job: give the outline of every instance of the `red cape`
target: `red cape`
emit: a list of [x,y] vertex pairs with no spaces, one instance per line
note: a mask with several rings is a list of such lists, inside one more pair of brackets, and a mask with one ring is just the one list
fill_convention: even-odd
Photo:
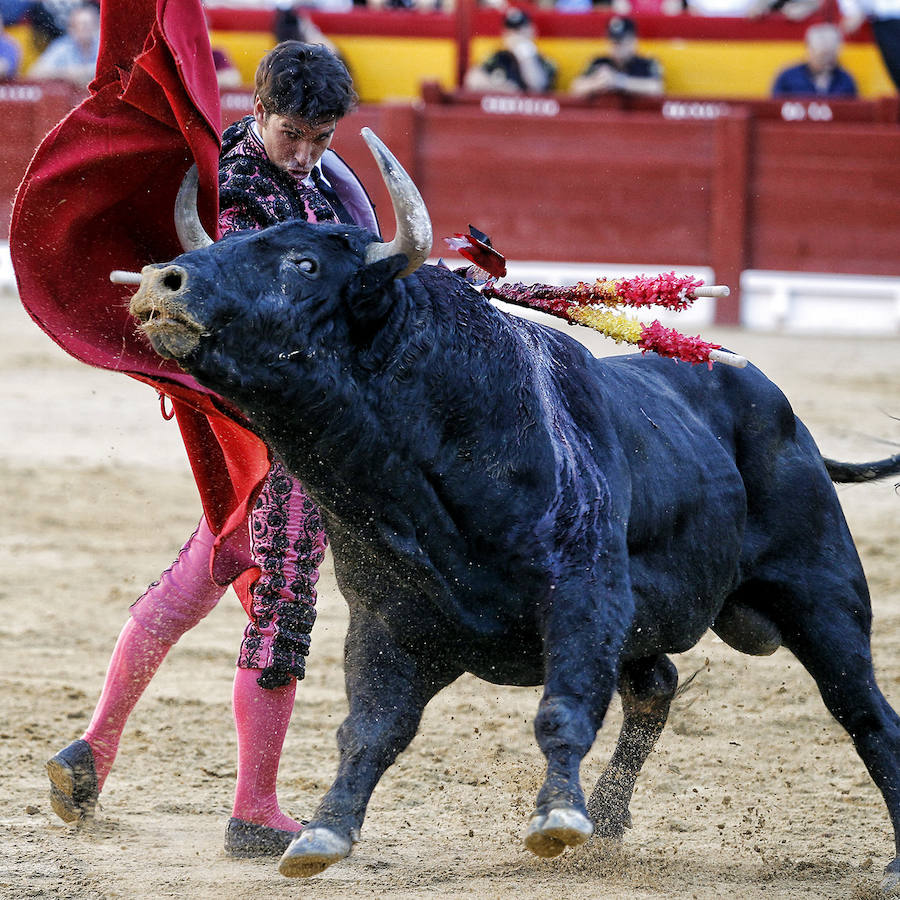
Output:
[[220,110],[218,88],[201,0],[102,0],[100,54],[89,96],[41,142],[19,188],[11,221],[10,249],[22,303],[39,326],[70,354],[91,365],[121,371],[150,384],[171,397],[209,524],[219,536],[212,572],[224,584],[240,570],[226,550],[244,550],[246,515],[270,464],[265,444],[240,424],[240,417],[172,363],[157,356],[137,329],[127,307],[134,289],[109,282],[111,269],[138,271],[148,263],[167,261],[182,253],[173,222],[174,199],[184,174],[194,161],[200,173],[200,213],[209,233],[216,233]]

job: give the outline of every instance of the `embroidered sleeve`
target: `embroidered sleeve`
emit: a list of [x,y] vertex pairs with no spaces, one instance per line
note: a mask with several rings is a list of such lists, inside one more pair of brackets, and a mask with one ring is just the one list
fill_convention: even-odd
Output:
[[283,186],[277,183],[270,175],[263,171],[257,160],[249,157],[236,156],[222,162],[219,171],[219,184],[220,206],[219,222],[223,235],[238,230],[258,230],[293,218],[302,217],[302,210],[298,210]]

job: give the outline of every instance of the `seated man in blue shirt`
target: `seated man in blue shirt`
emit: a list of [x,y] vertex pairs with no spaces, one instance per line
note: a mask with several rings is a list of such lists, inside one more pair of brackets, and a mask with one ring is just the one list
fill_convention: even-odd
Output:
[[19,44],[5,32],[4,18],[0,12],[0,81],[13,81],[17,76],[22,54]]
[[838,64],[838,57],[842,44],[841,32],[837,26],[827,23],[811,25],[806,32],[807,62],[783,70],[775,80],[771,95],[776,98],[791,96],[819,96],[853,98],[857,97],[857,88],[853,77]]
[[99,48],[99,12],[97,7],[89,3],[73,7],[69,15],[67,33],[52,42],[27,73],[28,80],[65,80],[79,87],[85,87],[93,80]]

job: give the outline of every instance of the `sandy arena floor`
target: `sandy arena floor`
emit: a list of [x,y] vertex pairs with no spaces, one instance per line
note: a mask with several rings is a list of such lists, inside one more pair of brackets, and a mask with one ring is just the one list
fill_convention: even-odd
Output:
[[[309,882],[279,877],[274,861],[234,861],[221,848],[235,778],[235,742],[230,710],[230,683],[244,615],[232,593],[173,649],[130,721],[95,824],[78,831],[56,820],[50,808],[43,763],[86,726],[129,603],[167,566],[197,521],[200,508],[175,425],[161,420],[154,392],[128,378],[91,369],[67,357],[27,319],[14,296],[0,297],[0,371],[2,375],[2,506],[0,611],[0,896],[12,898],[338,898],[366,896],[400,898],[687,898],[869,898],[894,850],[886,810],[845,733],[831,720],[806,673],[785,650],[765,659],[744,658],[711,636],[675,660],[683,677],[699,672],[690,689],[674,704],[669,727],[644,769],[632,807],[634,826],[618,853],[591,847],[547,862],[531,857],[520,841],[544,768],[530,728],[539,692],[460,679],[429,706],[420,734],[375,791],[362,837],[352,857]],[[861,461],[896,453],[900,434],[900,338],[852,339],[773,336],[718,330],[705,334],[752,358],[784,389],[828,456]],[[334,732],[345,711],[340,658],[347,613],[326,565],[308,674],[301,686],[281,770],[281,805],[299,817],[312,812],[337,763]],[[875,656],[881,687],[900,707],[900,496],[890,482],[839,490],[869,577],[875,611]],[[611,751],[621,716],[616,702],[582,772],[589,788]]]

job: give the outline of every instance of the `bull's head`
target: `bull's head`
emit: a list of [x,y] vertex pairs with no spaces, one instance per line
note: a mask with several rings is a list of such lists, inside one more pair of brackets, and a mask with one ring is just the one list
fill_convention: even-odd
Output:
[[[315,225],[294,221],[256,232],[237,233],[215,244],[203,230],[196,208],[196,169],[185,180],[176,203],[176,229],[187,253],[168,264],[147,265],[142,271],[140,287],[129,307],[157,352],[175,360],[200,377],[202,349],[217,356],[220,377],[223,359],[232,356],[243,334],[250,335],[262,367],[270,356],[281,359],[295,351],[299,355],[322,352],[322,334],[342,329],[366,331],[365,324],[384,318],[390,306],[390,283],[417,270],[431,250],[432,232],[427,210],[415,184],[375,134],[364,128],[363,135],[378,164],[392,200],[397,224],[396,237],[385,244],[363,228],[340,224]],[[258,345],[268,334],[272,339],[266,347]]]

